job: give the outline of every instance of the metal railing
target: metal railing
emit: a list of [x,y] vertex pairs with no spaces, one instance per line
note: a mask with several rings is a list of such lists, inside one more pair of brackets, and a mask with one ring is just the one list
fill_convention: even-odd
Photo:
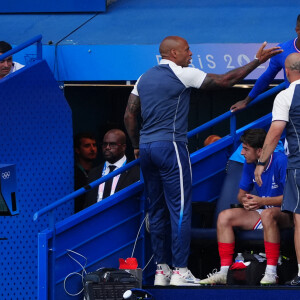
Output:
[[[227,111],[227,112],[221,115],[202,125],[190,131],[187,136],[189,138],[213,126],[229,118],[230,118],[230,135],[234,137],[235,137],[236,133],[236,114],[240,112],[240,111],[233,113],[231,111]],[[254,99],[247,107],[248,108],[268,97],[284,89],[286,86],[285,82],[284,82],[279,85],[263,93]]]
[[[59,206],[81,195],[86,193],[100,184],[106,181],[140,163],[140,159],[136,159],[122,167],[104,176],[84,187],[79,189],[49,205],[38,211],[34,214],[33,219],[35,221],[41,216],[53,210]],[[229,111],[225,113],[198,127],[190,131],[187,136],[189,138],[219,123],[229,118],[230,118],[230,134],[233,138],[234,143],[238,143],[238,139],[236,136],[236,116],[240,111],[233,113]],[[252,106],[266,98],[284,89],[286,86],[285,81],[279,85],[267,91],[260,95],[251,102],[247,107],[247,108]],[[54,225],[54,216],[52,213],[50,216],[49,224]]]
[[37,36],[17,46],[1,55],[0,56],[0,61],[1,61],[10,56],[34,44],[35,43],[37,43],[37,49],[36,47],[37,56],[37,60],[41,60],[42,58],[42,45],[41,41],[42,39],[42,35],[37,35]]
[[[134,166],[139,164],[140,160],[141,159],[137,159],[116,170],[94,181],[86,186],[79,189],[49,205],[40,210],[34,214],[33,219],[35,221],[41,216],[53,210],[59,206],[81,195],[86,193],[97,186],[106,181],[120,174]],[[53,220],[51,218],[51,224]]]

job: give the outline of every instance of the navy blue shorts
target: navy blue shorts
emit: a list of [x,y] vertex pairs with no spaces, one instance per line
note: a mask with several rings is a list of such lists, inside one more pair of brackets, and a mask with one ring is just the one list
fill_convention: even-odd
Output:
[[282,211],[288,211],[290,212],[299,214],[300,212],[300,169],[288,169],[287,172],[286,182],[284,190],[283,198],[283,202],[281,208]]

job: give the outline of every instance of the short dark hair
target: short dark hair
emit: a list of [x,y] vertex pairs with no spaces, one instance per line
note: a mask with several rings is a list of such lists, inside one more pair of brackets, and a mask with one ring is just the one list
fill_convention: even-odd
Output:
[[297,18],[297,22],[300,23],[300,13]]
[[81,132],[77,134],[76,134],[74,138],[74,146],[75,148],[79,148],[81,143],[81,139],[84,138],[89,138],[87,139],[95,140],[96,142],[96,138],[94,134],[90,132]]
[[0,53],[4,53],[12,49],[12,46],[8,43],[4,41],[0,41]]
[[262,148],[264,143],[267,132],[263,129],[260,128],[256,129],[250,129],[246,130],[242,136],[240,137],[242,143],[246,144],[255,149]]

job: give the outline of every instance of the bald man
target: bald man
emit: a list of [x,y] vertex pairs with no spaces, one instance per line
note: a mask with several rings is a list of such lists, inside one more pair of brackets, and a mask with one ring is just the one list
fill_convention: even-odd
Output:
[[262,184],[261,176],[265,166],[271,154],[274,150],[281,136],[284,129],[286,129],[286,138],[288,142],[289,151],[286,183],[283,196],[282,211],[293,214],[295,227],[294,240],[298,265],[298,274],[292,280],[286,283],[295,286],[300,286],[300,203],[299,199],[300,183],[300,153],[299,149],[300,127],[300,53],[292,53],[287,58],[285,62],[285,72],[290,84],[289,88],[279,93],[274,100],[272,115],[272,123],[265,140],[259,162],[255,170],[255,181],[260,187]]
[[[103,139],[102,145],[102,152],[105,162],[91,170],[88,175],[88,183],[90,183],[125,165],[128,161],[125,154],[126,148],[126,137],[124,132],[118,129],[112,129],[106,133]],[[86,200],[84,207],[87,207],[95,203],[99,202],[108,197],[116,192],[121,190],[133,183],[139,181],[140,177],[139,166],[135,166],[130,169],[115,177],[111,180],[106,181],[106,182],[99,185],[98,189],[96,188],[87,193]]]
[[[188,67],[192,58],[192,53],[186,40],[177,36],[169,36],[162,41],[159,48],[162,59],[159,65],[150,69],[139,78],[129,98],[124,118],[125,124],[135,152],[136,157],[140,156],[146,191],[149,202],[149,216],[152,246],[157,267],[154,285],[199,285],[200,280],[194,277],[187,267],[190,243],[192,178],[189,155],[187,148],[187,123],[191,88],[212,89],[230,87],[245,77],[254,69],[271,57],[283,51],[277,47],[265,50],[266,42],[261,46],[256,55],[256,59],[244,66],[222,75],[212,74],[207,74],[198,69]],[[139,133],[137,117],[140,111],[143,121],[141,130]],[[171,252],[167,242],[171,224]],[[169,267],[169,262],[174,266],[173,272]],[[172,257],[168,254],[172,253]]]

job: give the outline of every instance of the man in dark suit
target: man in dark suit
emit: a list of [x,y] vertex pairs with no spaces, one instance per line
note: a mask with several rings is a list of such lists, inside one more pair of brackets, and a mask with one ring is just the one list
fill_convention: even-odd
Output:
[[[125,165],[128,161],[125,155],[126,147],[126,136],[124,132],[118,129],[112,129],[106,133],[103,139],[102,146],[102,150],[103,156],[106,161],[97,167],[93,168],[89,173],[88,178],[88,183],[90,183]],[[121,174],[106,182],[99,185],[98,188],[95,188],[88,193],[86,197],[85,207],[91,206],[92,204],[96,203],[135,182],[139,181],[140,177],[140,171],[138,166],[135,166]]]

